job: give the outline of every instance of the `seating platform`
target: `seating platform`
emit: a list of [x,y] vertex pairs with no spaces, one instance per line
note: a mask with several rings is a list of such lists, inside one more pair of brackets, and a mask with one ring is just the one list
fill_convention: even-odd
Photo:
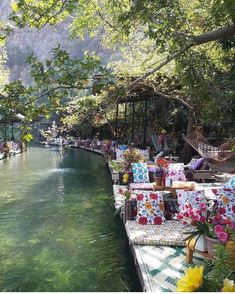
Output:
[[[176,292],[176,284],[179,278],[183,276],[186,269],[193,266],[195,266],[186,262],[186,251],[185,247],[157,246],[131,245],[131,249],[135,263],[142,287],[144,292]],[[195,265],[202,265],[203,263],[203,258],[199,255],[195,254],[193,261]]]

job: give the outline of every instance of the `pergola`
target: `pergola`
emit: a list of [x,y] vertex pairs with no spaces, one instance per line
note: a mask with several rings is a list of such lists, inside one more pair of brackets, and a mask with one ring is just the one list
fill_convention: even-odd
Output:
[[10,118],[6,118],[0,119],[0,125],[4,125],[4,140],[6,143],[7,139],[7,125],[10,125],[11,127],[11,139],[14,140],[14,124],[19,123],[24,119],[24,116],[21,114],[13,114],[15,115]]
[[[119,113],[120,115],[119,106],[120,105],[124,104],[124,127],[125,131],[131,123],[131,142],[133,142],[136,128],[136,104],[141,103],[143,107],[143,115],[144,119],[142,122],[138,121],[139,125],[143,126],[143,140],[142,147],[146,148],[146,139],[147,131],[149,120],[149,108],[150,104],[156,103],[156,99],[162,97],[155,94],[153,90],[150,86],[143,86],[141,85],[137,88],[135,88],[135,93],[131,94],[126,97],[118,98],[116,105],[116,121],[115,126],[116,140],[118,140],[120,135],[121,127],[119,119]],[[127,123],[127,112],[128,108],[131,112],[131,122]],[[125,135],[125,143],[127,143],[127,138]]]

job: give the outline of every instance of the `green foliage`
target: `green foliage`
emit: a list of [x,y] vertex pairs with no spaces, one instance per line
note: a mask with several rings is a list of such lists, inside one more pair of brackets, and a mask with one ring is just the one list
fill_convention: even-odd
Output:
[[235,278],[235,272],[230,265],[230,261],[231,257],[223,245],[216,245],[216,255],[215,260],[211,261],[206,260],[205,263],[205,275],[203,285],[201,291],[210,292],[215,292],[220,291],[223,287],[223,283],[225,278],[232,280],[234,280]]

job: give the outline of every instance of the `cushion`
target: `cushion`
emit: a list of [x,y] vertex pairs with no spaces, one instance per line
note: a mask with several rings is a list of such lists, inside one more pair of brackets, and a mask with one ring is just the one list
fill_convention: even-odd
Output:
[[218,203],[219,211],[222,217],[222,218],[227,219],[228,217],[231,221],[235,222],[235,189],[223,188],[222,189],[218,189],[216,196]]
[[[127,220],[136,220],[137,212],[137,200],[135,199],[137,195],[133,192],[130,199],[128,200],[126,200],[124,210],[124,222]],[[176,199],[171,197],[163,197],[164,207],[165,208],[164,213],[166,220],[171,220],[174,218],[175,214],[179,212],[179,208],[178,203]]]
[[148,183],[149,181],[149,175],[147,165],[146,163],[131,163],[133,175],[133,182],[136,183]]
[[172,188],[181,189],[192,190],[196,187],[195,186],[196,183],[192,181],[173,181],[172,186]]
[[172,220],[174,218],[175,214],[179,212],[179,207],[176,199],[164,199],[164,206],[165,208],[164,215],[167,221],[168,220]]
[[137,191],[137,214],[136,221],[141,224],[143,225],[150,224],[160,225],[165,222],[164,211],[164,204],[162,195],[160,193],[147,191]]
[[202,203],[206,205],[206,200],[205,195],[203,190],[195,191],[176,190],[178,201],[179,206],[179,210],[180,212],[186,209],[187,204],[191,205],[192,209],[200,209]]
[[235,175],[229,179],[224,185],[223,188],[234,189],[235,191]]
[[136,220],[137,212],[137,200],[135,199],[130,199],[125,201],[124,212],[124,223],[128,220]]
[[116,160],[119,161],[123,160],[123,154],[124,150],[116,149]]
[[161,225],[147,225],[143,226],[135,221],[130,221],[130,220],[126,222],[125,226],[129,240],[132,244],[137,245],[151,245],[156,246],[154,245],[177,246],[185,246],[185,242],[183,241],[185,238],[185,234],[183,234],[184,228],[186,226],[179,222],[174,220],[170,220]]
[[200,168],[201,168],[203,164],[206,159],[207,158],[200,158],[198,159],[194,162],[192,163],[191,168],[194,170],[200,170]]
[[129,186],[130,191],[139,190],[144,190],[153,191],[153,183],[131,183]]
[[169,178],[173,181],[186,181],[186,178],[184,172],[184,164],[182,163],[169,163],[168,166],[168,172]]

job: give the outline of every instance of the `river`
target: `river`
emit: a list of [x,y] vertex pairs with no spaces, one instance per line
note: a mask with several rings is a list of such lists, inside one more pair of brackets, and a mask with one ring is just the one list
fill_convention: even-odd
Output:
[[67,149],[61,163],[56,149],[32,147],[29,151],[11,158],[0,161],[0,291],[42,292],[47,291],[74,292],[97,291],[141,291],[138,279],[126,241],[124,228],[111,205],[113,204],[112,186],[110,181],[109,174],[102,157],[82,150],[72,149]]

